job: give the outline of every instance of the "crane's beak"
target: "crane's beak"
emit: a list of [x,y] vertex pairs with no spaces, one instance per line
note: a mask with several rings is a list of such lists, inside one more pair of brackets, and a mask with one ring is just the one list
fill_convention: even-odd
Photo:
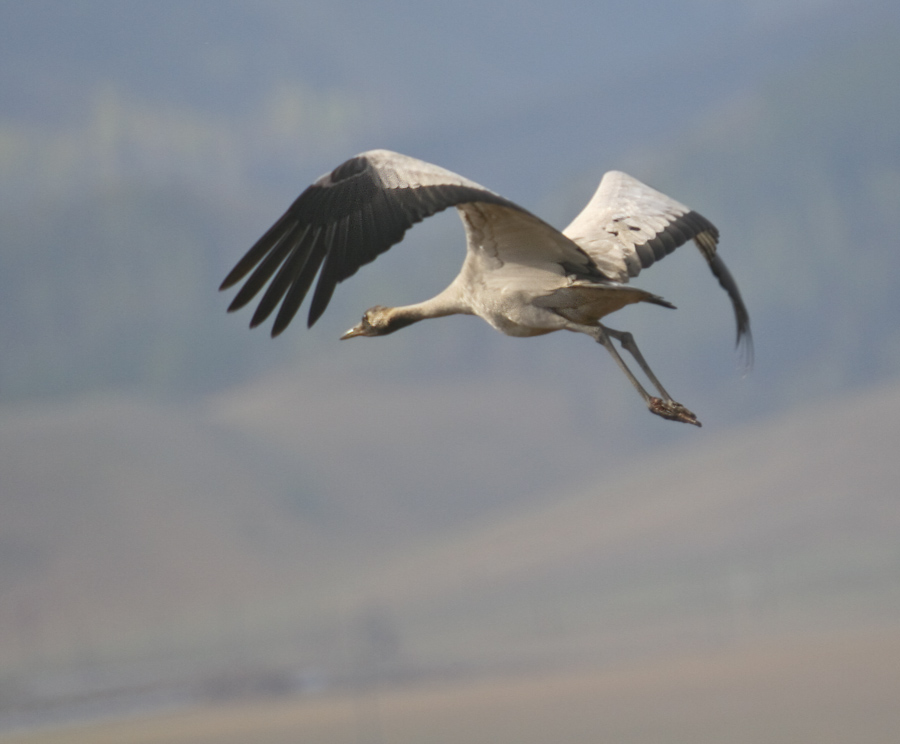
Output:
[[356,326],[350,329],[343,334],[339,339],[343,340],[363,335],[367,335],[365,333],[364,325],[365,324],[361,323]]

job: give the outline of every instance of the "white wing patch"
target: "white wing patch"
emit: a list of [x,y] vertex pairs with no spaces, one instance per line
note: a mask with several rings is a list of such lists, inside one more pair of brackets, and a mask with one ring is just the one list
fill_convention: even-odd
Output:
[[651,240],[662,232],[677,218],[691,211],[691,209],[619,170],[605,173],[597,190],[585,208],[563,232],[589,254],[605,273],[619,281],[626,281],[639,273],[642,265],[635,247]]
[[[361,153],[358,157],[364,157],[368,162],[368,167],[373,176],[378,180],[383,188],[390,189],[415,188],[425,186],[463,186],[494,193],[479,184],[453,172],[422,160],[384,149],[378,149]],[[321,177],[316,183],[321,186],[329,186],[334,184],[331,172]]]
[[570,239],[531,213],[493,204],[475,202],[457,206],[466,229],[468,252],[494,269],[505,267],[522,266],[549,271],[563,277],[567,273],[566,267],[578,268],[587,275],[592,272],[591,259]]

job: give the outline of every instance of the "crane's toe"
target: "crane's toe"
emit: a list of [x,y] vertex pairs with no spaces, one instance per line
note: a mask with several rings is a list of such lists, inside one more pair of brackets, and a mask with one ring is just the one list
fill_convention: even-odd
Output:
[[666,400],[656,397],[651,397],[648,402],[649,410],[653,413],[669,420],[677,421],[694,425],[698,427],[702,426],[695,414],[690,411],[681,404],[671,400]]

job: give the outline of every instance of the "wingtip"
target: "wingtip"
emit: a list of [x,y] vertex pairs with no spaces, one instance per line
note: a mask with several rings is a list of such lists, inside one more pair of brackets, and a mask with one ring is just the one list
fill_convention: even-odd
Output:
[[243,277],[246,273],[245,271],[239,271],[239,264],[233,268],[231,272],[224,278],[219,287],[219,292],[230,288],[237,284]]
[[239,296],[234,298],[227,308],[227,312],[231,313],[235,312],[243,307],[246,303],[241,301],[241,299]]
[[[324,313],[325,307],[327,304],[327,299],[323,302],[317,302],[315,296],[314,298],[307,317],[307,328],[311,329],[314,325]],[[327,298],[330,299],[330,292]]]
[[282,318],[280,312],[274,322],[270,334],[271,338],[275,338],[279,336],[285,329],[289,325],[290,319],[286,321]]
[[735,350],[738,356],[739,364],[742,378],[748,376],[754,365],[755,356],[753,339],[749,327],[738,330],[735,346]]

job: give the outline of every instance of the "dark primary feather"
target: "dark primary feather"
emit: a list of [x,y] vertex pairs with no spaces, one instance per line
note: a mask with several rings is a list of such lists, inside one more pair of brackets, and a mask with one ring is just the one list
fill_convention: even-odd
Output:
[[[736,345],[742,348],[746,367],[752,366],[753,348],[749,315],[736,283],[717,251],[719,231],[711,222],[697,212],[689,211],[677,217],[651,239],[634,247],[641,268],[645,269],[661,259],[689,240],[693,239],[708,263],[712,272],[728,295],[732,303],[736,321]],[[636,266],[634,271],[628,271],[633,277],[639,271]]]
[[406,231],[416,223],[451,206],[477,201],[495,203],[518,209],[517,205],[485,189],[452,183],[391,188],[383,186],[377,172],[365,156],[358,156],[347,161],[306,189],[283,215],[254,245],[227,276],[219,289],[227,289],[249,276],[227,310],[233,311],[247,305],[271,279],[251,322],[251,327],[261,324],[281,302],[271,334],[276,336],[290,323],[309,291],[317,272],[319,278],[310,306],[308,325],[312,326],[324,312],[337,284],[351,276],[362,266],[401,241]]
[[[655,262],[661,260],[681,245],[703,233],[708,233],[712,238],[714,246],[719,236],[717,228],[700,214],[690,211],[677,217],[651,239],[643,243],[634,246],[642,269],[648,268]],[[636,272],[628,272],[634,277]]]
[[736,283],[727,267],[717,253],[713,253],[707,256],[712,273],[718,280],[720,285],[728,294],[732,302],[737,325],[736,340],[736,345],[742,349],[744,364],[747,369],[752,368],[754,352],[749,315]]

